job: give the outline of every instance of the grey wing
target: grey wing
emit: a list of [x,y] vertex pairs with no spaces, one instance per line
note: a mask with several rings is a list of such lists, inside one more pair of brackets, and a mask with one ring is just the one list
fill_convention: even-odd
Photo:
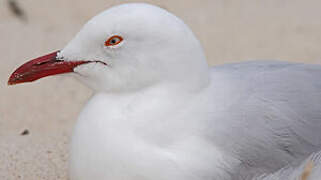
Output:
[[247,91],[250,92],[245,105],[252,106],[257,104],[263,104],[265,109],[262,113],[261,109],[257,110],[265,116],[260,116],[264,121],[266,125],[270,125],[272,135],[277,135],[277,137],[282,137],[287,138],[287,134],[303,143],[304,147],[295,146],[297,149],[291,149],[291,144],[289,144],[288,151],[294,155],[297,153],[304,152],[309,147],[321,147],[321,73],[321,65],[293,64],[273,63],[263,66],[265,69],[259,71],[252,75],[249,74],[248,80]]
[[293,166],[289,165],[271,174],[264,174],[257,177],[254,177],[253,180],[320,180],[321,178],[321,151],[314,153],[307,158],[298,165],[297,166]]
[[312,153],[320,150],[321,146],[321,65],[296,64],[276,61],[258,61],[252,62],[220,66],[213,68],[213,77],[216,74],[226,74],[221,83],[227,82],[230,84],[235,84],[233,94],[229,95],[236,100],[226,110],[225,117],[221,117],[221,128],[227,131],[219,131],[215,134],[216,142],[220,142],[220,138],[225,140],[220,144],[225,150],[241,160],[242,165],[238,171],[247,177],[251,174],[273,172],[292,162],[306,158]]

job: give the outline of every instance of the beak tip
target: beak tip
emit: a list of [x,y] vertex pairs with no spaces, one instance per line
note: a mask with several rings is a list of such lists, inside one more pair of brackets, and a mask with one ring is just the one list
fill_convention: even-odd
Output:
[[11,82],[13,81],[8,81],[7,84],[9,86],[17,84],[13,82]]
[[9,86],[17,84],[16,80],[14,78],[10,77],[7,83],[8,87]]
[[[43,73],[49,68],[52,63],[50,62],[55,62],[57,55],[59,51],[55,51],[55,52],[49,54],[35,59],[27,62],[22,65],[15,70],[10,76],[7,82],[8,87],[9,86],[27,82],[31,82],[46,76],[51,75],[49,72],[49,74]],[[41,68],[41,67],[46,67],[42,69]],[[38,72],[40,74],[37,74],[37,70]]]
[[16,81],[18,80],[16,75],[15,77],[16,74],[16,71],[12,73],[9,78],[7,82],[7,84],[8,86],[17,84],[18,82]]

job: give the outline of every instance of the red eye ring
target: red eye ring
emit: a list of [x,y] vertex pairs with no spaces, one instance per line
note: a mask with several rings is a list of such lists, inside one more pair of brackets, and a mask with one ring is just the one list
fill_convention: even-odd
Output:
[[123,38],[121,36],[115,35],[109,38],[109,39],[105,41],[105,46],[114,46],[118,44],[123,41]]

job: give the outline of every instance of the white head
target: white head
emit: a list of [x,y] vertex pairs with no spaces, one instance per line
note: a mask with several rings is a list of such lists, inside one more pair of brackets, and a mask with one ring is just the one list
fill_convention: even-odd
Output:
[[208,82],[208,66],[201,45],[187,25],[177,17],[163,9],[155,6],[141,3],[132,3],[116,6],[105,11],[90,20],[75,37],[57,56],[59,60],[72,62],[81,61],[98,61],[95,63],[86,63],[79,65],[74,65],[73,71],[77,73],[77,77],[83,82],[92,88],[98,91],[120,92],[121,91],[133,91],[157,84],[162,83],[182,84],[195,88],[202,86]]
[[[67,46],[61,51],[60,55],[66,60],[97,60],[105,62],[107,66],[100,63],[95,63],[85,64],[77,67],[73,70],[80,74],[80,80],[96,90],[121,91],[133,90],[150,86],[156,83],[169,82],[177,83],[178,81],[196,83],[192,81],[207,81],[208,76],[207,71],[208,66],[201,46],[199,42],[188,27],[178,18],[165,10],[155,6],[139,3],[135,3],[116,6],[103,12],[90,20]],[[106,46],[105,42],[112,37],[116,37],[115,42],[121,41],[119,44]],[[119,35],[122,39],[117,38]]]

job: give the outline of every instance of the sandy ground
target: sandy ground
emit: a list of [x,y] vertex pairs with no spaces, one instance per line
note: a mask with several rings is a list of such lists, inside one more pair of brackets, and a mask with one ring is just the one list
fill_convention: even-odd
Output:
[[[71,78],[64,76],[46,78],[31,84],[26,84],[9,87],[6,84],[9,74],[19,65],[27,60],[61,48],[72,38],[87,20],[99,12],[113,5],[130,1],[100,0],[53,0],[16,0],[25,12],[25,18],[19,19],[9,10],[7,0],[0,0],[0,125],[0,180],[23,179],[29,180],[38,179],[68,179],[68,144],[72,128],[77,116],[85,102],[91,95],[91,91]],[[321,57],[321,1],[317,0],[241,0],[157,0],[147,1],[167,9],[182,18],[193,30],[201,41],[207,53],[209,63],[213,65],[252,59],[278,59],[302,62],[321,63]],[[26,128],[30,134],[21,135]]]

